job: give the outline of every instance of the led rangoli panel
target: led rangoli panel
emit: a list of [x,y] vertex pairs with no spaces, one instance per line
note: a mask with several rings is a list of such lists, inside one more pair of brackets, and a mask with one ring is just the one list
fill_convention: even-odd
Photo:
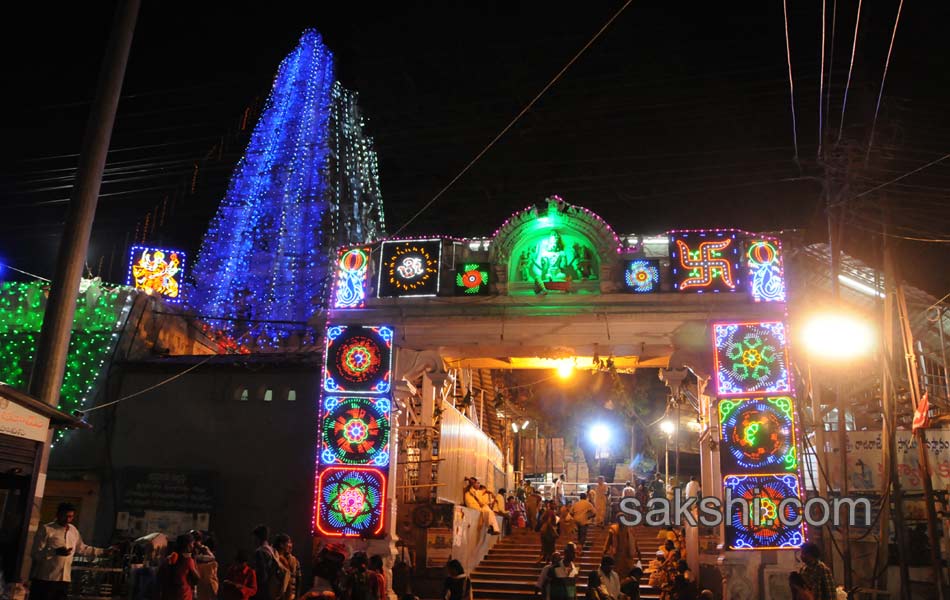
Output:
[[324,468],[318,475],[316,490],[317,507],[316,528],[319,533],[329,537],[351,537],[372,538],[385,537],[386,487],[386,475],[379,469],[368,467],[345,466]]
[[786,302],[786,295],[783,264],[783,260],[780,243],[776,240],[761,239],[751,241],[746,253],[750,279],[749,285],[751,294],[756,302]]
[[727,231],[681,231],[671,233],[670,241],[671,270],[675,289],[685,292],[734,292],[740,288],[739,251],[739,240],[735,232]]
[[455,284],[455,291],[456,295],[489,295],[489,283],[490,263],[467,263],[457,265]]
[[791,391],[786,343],[786,332],[784,322],[763,322],[759,323],[720,323],[714,325],[715,365],[718,396],[734,396],[755,393],[787,393]]
[[439,279],[442,241],[438,240],[407,240],[405,241],[386,241],[381,243],[381,257],[377,290],[378,297],[432,296],[439,292]]
[[320,463],[326,465],[340,464],[386,466],[390,463],[389,448],[391,428],[390,421],[391,401],[385,397],[338,397],[327,395],[324,400],[321,415],[321,444]]
[[326,331],[326,343],[323,388],[328,393],[384,394],[389,393],[391,386],[392,352],[393,330],[384,326],[375,327],[363,326],[329,326]]
[[624,274],[625,283],[627,290],[637,293],[649,293],[658,291],[660,282],[659,265],[658,261],[642,259],[628,261]]
[[793,413],[793,401],[789,396],[748,399],[723,399],[719,402],[720,432],[722,444],[720,449],[721,473],[776,472],[796,472],[798,465],[795,441],[795,423]]
[[341,249],[337,263],[336,282],[334,293],[333,308],[363,308],[366,295],[366,279],[370,256],[370,248],[366,247]]
[[[723,478],[724,490],[729,490],[733,499],[740,498],[746,501],[748,509],[738,503],[733,504],[731,518],[725,525],[726,545],[730,550],[796,549],[804,543],[804,529],[796,503],[789,503],[780,508],[782,500],[789,498],[800,498],[799,476],[791,474],[777,475],[730,475]],[[800,521],[798,526],[787,526],[779,518],[780,510],[783,514],[785,523]]]
[[182,302],[181,291],[181,284],[185,266],[185,254],[178,250],[135,245],[131,247],[130,252],[127,285],[131,286],[150,295],[157,295],[172,303],[178,303]]

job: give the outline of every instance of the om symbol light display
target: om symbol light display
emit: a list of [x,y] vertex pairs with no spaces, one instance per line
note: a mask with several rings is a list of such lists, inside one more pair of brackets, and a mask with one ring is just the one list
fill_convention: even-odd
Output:
[[758,323],[719,323],[714,325],[714,340],[717,392],[719,396],[734,396],[752,393],[786,393],[791,391],[786,343],[785,325],[781,322],[762,322]]
[[746,252],[750,277],[750,290],[754,300],[758,302],[786,302],[786,292],[782,256],[780,243],[776,240],[763,239],[751,241]]
[[341,250],[337,262],[337,272],[333,303],[333,308],[363,308],[366,295],[366,277],[368,269],[370,253],[370,247],[360,247]]
[[143,291],[147,294],[160,296],[170,303],[178,303],[182,302],[180,281],[184,275],[185,259],[185,254],[178,250],[135,245],[131,247],[127,280],[127,285],[132,286],[137,290]]
[[327,328],[326,337],[323,388],[325,392],[332,392],[363,394],[381,394],[388,393],[391,387],[392,349],[393,332],[389,327],[345,326],[332,326]]
[[377,297],[431,296],[439,294],[441,250],[442,242],[438,240],[407,240],[405,241],[384,241],[381,245],[381,257],[377,290]]
[[673,232],[671,236],[670,254],[674,288],[680,291],[697,292],[736,292],[740,287],[741,281],[739,277],[739,243],[735,232],[725,230],[721,231],[695,231]]

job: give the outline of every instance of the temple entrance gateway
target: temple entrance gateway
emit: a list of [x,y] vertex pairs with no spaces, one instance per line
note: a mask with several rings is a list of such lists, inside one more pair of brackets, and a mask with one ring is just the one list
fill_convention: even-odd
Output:
[[[697,441],[719,440],[719,397],[760,399],[765,409],[776,404],[765,396],[792,397],[784,333],[784,289],[780,240],[737,230],[673,231],[661,236],[619,235],[596,214],[552,196],[542,208],[530,207],[510,217],[491,238],[456,240],[430,238],[387,241],[359,252],[369,259],[354,270],[349,249],[342,249],[335,306],[328,315],[321,422],[322,440],[319,454],[314,528],[319,538],[394,557],[413,551],[418,578],[439,565],[426,566],[427,530],[452,530],[452,556],[473,568],[495,541],[471,533],[473,515],[466,513],[461,496],[462,477],[474,475],[494,488],[509,487],[522,466],[513,446],[529,447],[524,431],[498,431],[499,420],[507,429],[524,411],[513,388],[530,372],[546,376],[572,370],[610,375],[611,381],[663,370],[671,394],[683,403],[677,433],[697,442],[704,495],[721,495],[725,476],[759,477],[756,467],[729,474],[720,470],[719,445]],[[717,587],[729,576],[730,554],[743,551],[745,569],[758,548],[794,549],[803,541],[792,533],[771,537],[728,524],[703,543],[693,535],[689,553],[694,571],[719,580],[708,587]],[[356,425],[338,407],[363,407],[351,413],[365,419]],[[616,411],[616,421],[626,425],[638,416]],[[797,479],[797,462],[791,461],[784,472]],[[779,561],[792,562],[792,552],[779,552]],[[772,252],[755,250],[766,239]],[[716,546],[725,543],[728,549],[722,557]],[[798,491],[795,485],[774,494]],[[732,598],[747,597],[735,589]]]

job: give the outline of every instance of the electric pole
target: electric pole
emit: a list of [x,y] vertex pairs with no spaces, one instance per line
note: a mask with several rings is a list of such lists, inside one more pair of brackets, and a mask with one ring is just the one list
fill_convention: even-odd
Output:
[[[75,180],[57,260],[55,273],[51,282],[44,320],[35,355],[29,390],[36,399],[53,407],[58,406],[75,312],[78,291],[86,256],[108,151],[140,4],[140,0],[120,0],[116,11],[114,23],[86,127]],[[52,437],[51,431],[40,453],[38,472],[32,487],[33,502],[29,511],[29,528],[22,554],[20,581],[28,580],[31,564],[28,553],[38,527]]]

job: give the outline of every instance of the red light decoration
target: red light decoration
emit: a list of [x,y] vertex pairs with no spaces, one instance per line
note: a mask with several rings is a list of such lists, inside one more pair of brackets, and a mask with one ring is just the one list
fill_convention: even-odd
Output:
[[739,253],[737,233],[728,229],[718,231],[700,231],[674,232],[671,237],[670,256],[675,289],[680,291],[701,292],[735,292],[739,286]]
[[321,534],[328,537],[345,537],[376,538],[385,537],[386,497],[387,476],[382,470],[370,467],[348,466],[344,467],[325,467],[317,476],[315,500],[316,530]]

